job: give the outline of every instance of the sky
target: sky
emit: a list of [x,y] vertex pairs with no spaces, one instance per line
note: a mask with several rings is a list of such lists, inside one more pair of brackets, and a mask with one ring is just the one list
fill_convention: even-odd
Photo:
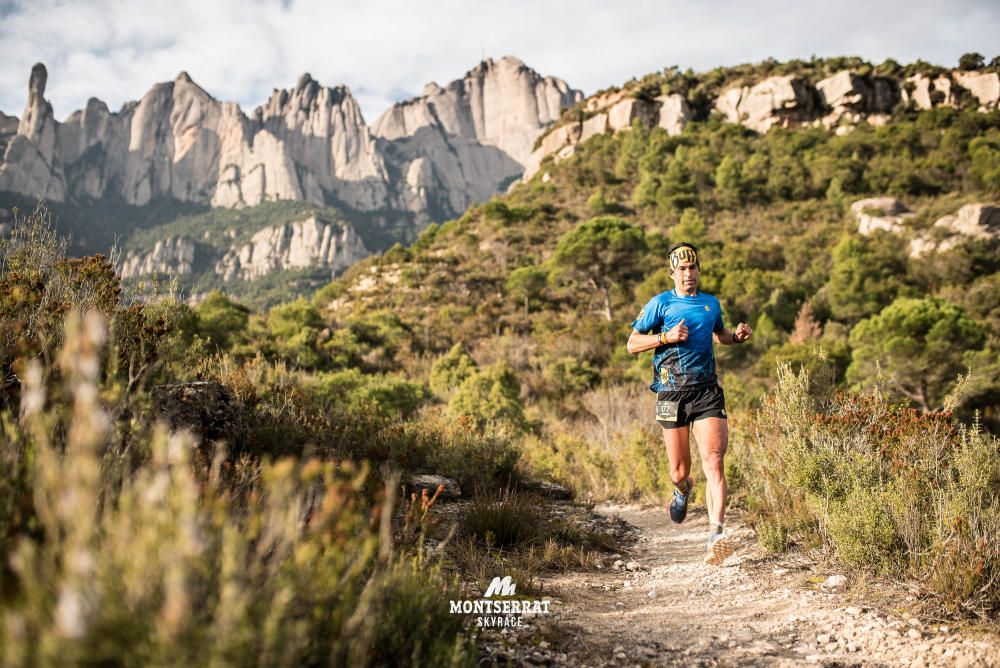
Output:
[[918,59],[953,67],[962,53],[977,51],[989,60],[1000,53],[1000,3],[995,0],[841,0],[837,1],[625,0],[610,1],[480,0],[149,0],[0,0],[0,112],[20,116],[25,105],[30,67],[40,61],[49,69],[46,95],[60,121],[95,96],[117,111],[125,101],[137,100],[157,82],[170,81],[182,70],[217,99],[238,102],[247,113],[265,101],[274,88],[290,88],[304,71],[326,86],[348,85],[370,125],[392,102],[418,95],[428,81],[443,84],[461,77],[484,57],[516,56],[541,74],[557,76],[587,94],[672,65],[702,71],[727,64],[855,54],[877,64],[889,56],[903,63]]

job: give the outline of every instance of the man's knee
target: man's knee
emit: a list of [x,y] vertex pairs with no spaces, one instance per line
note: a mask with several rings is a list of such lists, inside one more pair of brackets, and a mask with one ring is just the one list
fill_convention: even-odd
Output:
[[713,475],[724,476],[724,450],[713,450],[704,454],[702,458],[703,467],[707,475]]

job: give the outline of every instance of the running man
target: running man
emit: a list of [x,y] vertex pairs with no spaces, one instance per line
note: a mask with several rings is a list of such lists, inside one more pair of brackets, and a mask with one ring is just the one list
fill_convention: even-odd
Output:
[[710,524],[705,562],[715,565],[721,564],[735,549],[735,542],[724,533],[723,523],[727,497],[727,488],[724,470],[724,457],[728,444],[728,430],[724,394],[718,383],[712,339],[727,345],[744,343],[752,336],[752,330],[746,323],[739,323],[734,332],[724,327],[719,299],[698,290],[700,265],[697,248],[692,243],[682,242],[670,246],[669,257],[674,289],[655,296],[644,307],[632,324],[633,329],[627,343],[628,353],[635,354],[655,349],[653,360],[654,377],[650,389],[657,393],[656,420],[661,426],[670,465],[670,475],[675,487],[669,509],[671,519],[678,523],[685,519],[692,493],[689,428],[694,431],[706,480],[706,502]]

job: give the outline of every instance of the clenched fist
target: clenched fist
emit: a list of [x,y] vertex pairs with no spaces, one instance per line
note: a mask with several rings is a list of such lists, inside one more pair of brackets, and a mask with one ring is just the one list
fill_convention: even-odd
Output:
[[751,327],[745,323],[740,322],[736,328],[733,337],[735,342],[739,343],[743,343],[751,337],[753,332]]
[[666,339],[667,343],[676,343],[686,341],[688,337],[688,329],[684,324],[684,318],[679,323],[666,332]]

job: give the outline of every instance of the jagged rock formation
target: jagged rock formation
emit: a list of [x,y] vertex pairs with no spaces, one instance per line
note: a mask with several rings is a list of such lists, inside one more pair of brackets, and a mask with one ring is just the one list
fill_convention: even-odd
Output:
[[451,136],[477,140],[480,144],[497,147],[522,166],[526,161],[539,130],[558,120],[563,109],[581,100],[582,92],[570,89],[563,80],[552,77],[542,77],[519,60],[508,56],[497,61],[485,60],[468,72],[463,79],[454,81],[443,88],[432,82],[426,86],[421,97],[397,104],[385,112],[374,124],[373,132],[376,136],[391,140],[414,135],[423,127],[434,127]]
[[867,237],[878,230],[899,234],[905,232],[905,221],[914,216],[899,199],[892,197],[875,197],[857,201],[851,204],[850,209],[858,223],[858,233]]
[[300,200],[370,212],[403,212],[413,215],[415,226],[461,213],[474,201],[488,199],[505,183],[519,176],[536,135],[559,116],[562,109],[583,97],[559,79],[542,77],[516,59],[505,58],[495,63],[489,59],[444,89],[430,84],[426,96],[395,106],[380,119],[373,135],[347,87],[325,88],[305,73],[291,90],[275,90],[266,103],[247,116],[236,104],[215,100],[182,72],[174,81],[157,84],[137,102],[129,102],[115,113],[96,98],[58,124],[44,95],[47,73],[41,63],[32,69],[27,105],[15,131],[12,117],[0,116],[0,190],[59,201],[115,198],[139,207],[160,196],[223,207],[243,207],[276,200]]
[[351,227],[334,225],[311,217],[303,221],[265,228],[254,234],[248,243],[232,248],[215,264],[215,272],[227,281],[235,279],[251,280],[275,271],[316,267],[326,268],[333,274],[340,272],[359,260],[371,254]]
[[176,274],[180,275],[192,273],[197,244],[191,239],[184,236],[172,236],[165,239],[157,241],[152,249],[146,253],[128,252],[121,264],[120,271],[123,278],[131,278],[152,274],[171,275]]
[[753,86],[743,86],[731,88],[721,94],[715,104],[715,109],[724,114],[731,123],[740,123],[759,132],[765,132],[775,126],[789,127],[801,124],[813,117],[816,106],[813,91],[806,81],[793,76],[770,77]]
[[955,214],[949,214],[938,219],[927,233],[911,240],[910,245],[910,256],[915,257],[932,252],[943,252],[953,248],[963,240],[969,238],[985,240],[993,240],[1000,239],[1000,206],[980,203],[973,203],[962,206]]
[[[502,185],[519,177],[524,171],[535,139],[542,130],[558,120],[563,109],[581,100],[583,95],[555,77],[542,77],[516,58],[506,57],[497,61],[485,60],[459,80],[442,87],[432,82],[426,86],[421,97],[395,104],[374,123],[373,135],[394,144],[394,153],[406,178],[407,196],[427,207],[461,211],[474,201],[487,199]],[[448,200],[443,202],[437,193],[448,193]]]
[[0,166],[0,190],[47,197],[61,202],[66,196],[65,178],[56,154],[57,125],[54,119],[51,105],[44,98],[48,71],[40,64],[36,64],[32,69],[29,79],[29,88],[27,105],[18,126],[16,135],[10,139],[4,153],[4,158]]
[[648,127],[657,126],[664,128],[672,135],[679,134],[691,117],[691,110],[684,97],[676,94],[657,97],[653,100],[631,96],[624,90],[588,98],[580,119],[565,121],[542,137],[537,148],[529,155],[523,179],[527,179],[537,172],[543,158],[555,154],[557,162],[575,153],[575,147],[595,135],[621,131],[632,127],[633,122],[638,122]]
[[[774,127],[823,126],[841,134],[849,132],[859,124],[882,125],[888,122],[893,109],[900,103],[912,103],[917,109],[930,109],[937,106],[958,106],[958,89],[965,89],[978,101],[983,111],[996,108],[1000,102],[1000,78],[996,72],[963,72],[958,70],[932,78],[918,74],[902,81],[890,77],[863,75],[847,69],[814,83],[793,75],[770,77],[752,85],[732,86],[721,91],[711,104],[711,110],[722,114],[730,123],[740,123],[759,132],[766,132]],[[566,117],[544,135],[529,159],[524,178],[529,178],[538,171],[543,160],[551,156],[557,162],[574,154],[577,145],[597,134],[612,133],[627,129],[635,119],[647,127],[658,126],[678,135],[691,117],[691,110],[686,99],[676,94],[648,100],[631,96],[627,89],[588,98],[583,109],[583,119]]]

